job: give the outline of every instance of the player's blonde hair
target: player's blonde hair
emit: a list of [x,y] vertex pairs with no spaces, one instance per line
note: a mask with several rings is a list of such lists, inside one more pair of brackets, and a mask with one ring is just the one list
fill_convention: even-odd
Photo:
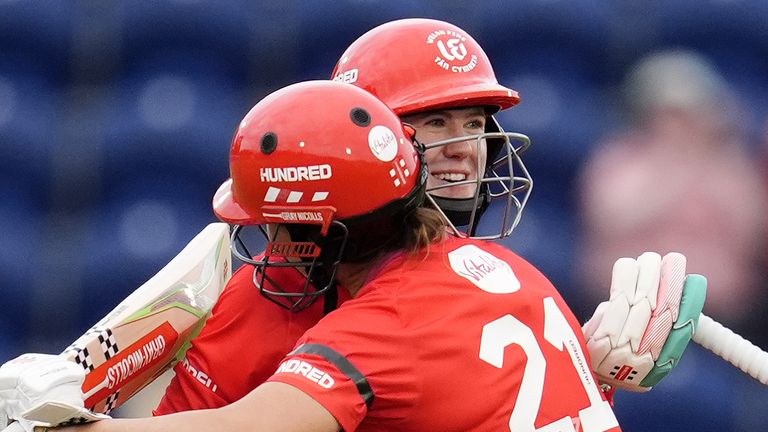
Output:
[[404,235],[404,239],[403,250],[409,253],[415,253],[423,249],[428,249],[430,244],[434,243],[442,239],[445,235],[447,227],[446,221],[438,211],[432,208],[423,207],[419,207],[406,216],[405,222],[406,228]]
[[348,223],[349,236],[342,259],[343,262],[354,263],[371,262],[388,253],[399,251],[407,253],[415,253],[427,248],[433,243],[442,239],[447,229],[447,223],[441,214],[433,208],[419,206],[403,212],[398,212],[375,219],[365,219],[361,222]]

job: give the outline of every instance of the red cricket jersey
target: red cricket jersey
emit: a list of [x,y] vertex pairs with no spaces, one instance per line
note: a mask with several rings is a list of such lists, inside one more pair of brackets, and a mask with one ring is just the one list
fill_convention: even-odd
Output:
[[[161,415],[190,410],[222,407],[238,400],[262,383],[273,374],[281,359],[294,347],[297,340],[305,331],[317,323],[323,315],[324,299],[320,298],[305,310],[295,313],[277,305],[263,296],[253,282],[254,266],[244,264],[236,271],[223,291],[201,333],[194,339],[185,359],[174,367],[175,374],[154,414]],[[299,289],[304,287],[305,279],[293,268],[274,268],[269,270],[269,276],[278,279],[281,287]],[[339,289],[339,303],[349,298],[347,290]]]
[[431,247],[428,256],[396,256],[373,275],[356,296],[325,317],[300,339],[295,350],[285,358],[269,381],[284,382],[301,389],[327,408],[346,431],[579,431],[596,432],[621,430],[590,369],[581,327],[551,283],[529,263],[503,247],[492,243],[452,238]]

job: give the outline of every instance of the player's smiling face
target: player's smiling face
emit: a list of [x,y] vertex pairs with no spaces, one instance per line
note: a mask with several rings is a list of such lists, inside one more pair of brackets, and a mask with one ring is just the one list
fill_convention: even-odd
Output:
[[[427,184],[428,188],[468,181],[475,181],[478,177],[478,167],[485,167],[487,154],[485,142],[481,143],[478,150],[478,142],[474,139],[428,149],[425,153],[426,160],[430,173]],[[485,110],[481,107],[465,108],[442,110],[403,116],[401,120],[414,126],[416,130],[416,139],[423,144],[427,145],[440,141],[458,137],[478,135],[484,133],[486,120]],[[468,183],[436,190],[431,194],[447,198],[473,198],[475,191],[476,183]]]

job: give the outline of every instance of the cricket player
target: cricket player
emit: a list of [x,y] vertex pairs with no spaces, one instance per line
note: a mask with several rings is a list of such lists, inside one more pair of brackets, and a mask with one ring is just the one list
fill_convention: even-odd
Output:
[[[369,93],[354,86],[327,81],[313,81],[289,86],[266,97],[246,115],[234,137],[230,161],[231,177],[216,194],[213,207],[219,218],[231,224],[261,225],[269,238],[268,254],[250,262],[266,280],[272,271],[290,267],[310,281],[318,271],[338,282],[350,298],[306,332],[262,385],[235,402],[220,409],[191,411],[142,419],[110,419],[71,428],[82,432],[183,430],[346,431],[436,430],[445,431],[558,430],[599,432],[620,430],[612,410],[589,367],[582,328],[552,284],[531,265],[507,249],[495,243],[449,235],[444,217],[424,202],[428,173],[423,153],[411,132],[386,105]],[[264,181],[264,169],[305,167],[318,175],[295,180],[288,175]],[[296,201],[290,194],[273,198],[272,188],[287,188],[303,196]],[[286,259],[274,264],[270,255],[281,255]],[[233,360],[233,369],[248,358]],[[321,248],[318,255],[307,244]],[[233,340],[238,345],[256,342]]]
[[[490,222],[498,237],[508,235],[519,219],[531,189],[532,182],[519,153],[529,145],[527,138],[509,144],[497,135],[487,141],[482,134],[503,132],[491,114],[516,105],[519,100],[518,93],[499,84],[487,56],[479,45],[465,32],[452,24],[428,19],[405,19],[381,25],[360,37],[341,56],[332,74],[335,80],[352,84],[372,92],[415,129],[417,139],[428,146],[438,143],[424,153],[430,172],[427,182],[430,198],[444,212],[456,231],[475,232],[481,216],[492,200],[504,207],[504,219]],[[182,362],[176,366],[176,374],[155,412],[161,414],[193,409],[220,407],[238,400],[269,377],[280,360],[293,346],[296,340],[326,313],[348,298],[347,293],[318,280],[310,286],[295,272],[276,273],[263,283],[254,285],[254,266],[245,265],[236,272],[214,309],[211,317]],[[454,58],[456,65],[471,62],[473,67],[465,67],[463,72],[451,72],[434,65],[435,55],[441,55],[441,47],[449,51],[445,58],[463,53],[463,59]],[[498,175],[492,168],[492,161],[501,160],[496,166],[514,165],[514,174]],[[230,368],[231,358],[248,357],[248,362],[236,370]],[[290,293],[301,295],[306,291],[314,293],[296,305]],[[494,190],[514,191],[513,200],[506,194],[492,195]],[[440,145],[448,139],[465,139],[448,145]],[[245,345],[228,342],[232,340],[254,341]],[[455,37],[461,39],[461,45],[453,47]],[[275,303],[289,308],[275,307]]]
[[[507,235],[518,221],[533,184],[519,156],[529,143],[516,134],[503,134],[491,114],[515,105],[519,100],[516,92],[498,84],[488,59],[480,46],[462,29],[445,22],[423,19],[391,21],[370,31],[353,43],[341,57],[333,73],[334,80],[353,84],[376,95],[413,128],[417,139],[425,147],[424,156],[431,173],[426,178],[428,197],[448,219],[449,231],[459,237],[475,232],[480,217],[493,198],[501,197],[507,205],[497,237]],[[205,328],[176,370],[176,375],[155,414],[225,406],[240,399],[271,377],[277,366],[301,336],[324,316],[351,298],[348,290],[340,288],[333,272],[322,268],[309,278],[289,267],[286,259],[276,256],[269,259],[272,264],[283,263],[267,272],[256,271],[265,257],[241,251],[236,253],[252,265],[245,265],[235,274],[219,300]],[[639,341],[650,322],[650,317],[632,320],[633,331],[623,330],[633,304],[624,309],[606,304],[590,323],[590,345],[598,350],[600,362],[591,362],[596,371],[603,360],[619,352],[623,364],[641,363],[644,375],[655,369],[659,351],[639,353]],[[641,268],[659,275],[663,259],[659,258],[629,264],[631,274]],[[292,172],[266,167],[258,181],[281,181],[292,178]],[[328,172],[323,163],[306,169],[302,180],[322,181]],[[269,196],[276,200],[290,196],[291,188],[274,188]],[[642,377],[633,382],[614,382],[645,391],[653,385],[640,386]],[[492,192],[502,184],[515,198]],[[368,233],[385,245],[388,233]],[[293,227],[288,231],[299,236],[306,235],[300,228]],[[499,176],[493,168],[508,168],[508,174]],[[661,285],[658,278],[650,289],[658,290]],[[244,224],[244,220],[231,219],[232,224]],[[685,344],[678,344],[677,350],[681,354]],[[668,368],[657,374],[660,378],[668,372]],[[665,339],[653,343],[663,347]],[[375,192],[360,190],[362,196]],[[623,281],[634,289],[636,283]],[[684,271],[684,261],[676,272]],[[604,377],[613,379],[609,371]]]

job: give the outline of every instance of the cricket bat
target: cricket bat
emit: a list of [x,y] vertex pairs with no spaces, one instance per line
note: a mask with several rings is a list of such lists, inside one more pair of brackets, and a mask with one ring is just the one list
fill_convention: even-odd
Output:
[[226,223],[211,223],[191,240],[165,267],[121,302],[114,309],[65,349],[61,355],[86,369],[86,377],[82,387],[86,407],[95,412],[108,414],[183,358],[190,341],[199,331],[230,277],[232,270],[229,229]]
[[706,315],[701,314],[698,325],[692,339],[699,344],[724,359],[764,385],[768,385],[768,354],[752,343]]

